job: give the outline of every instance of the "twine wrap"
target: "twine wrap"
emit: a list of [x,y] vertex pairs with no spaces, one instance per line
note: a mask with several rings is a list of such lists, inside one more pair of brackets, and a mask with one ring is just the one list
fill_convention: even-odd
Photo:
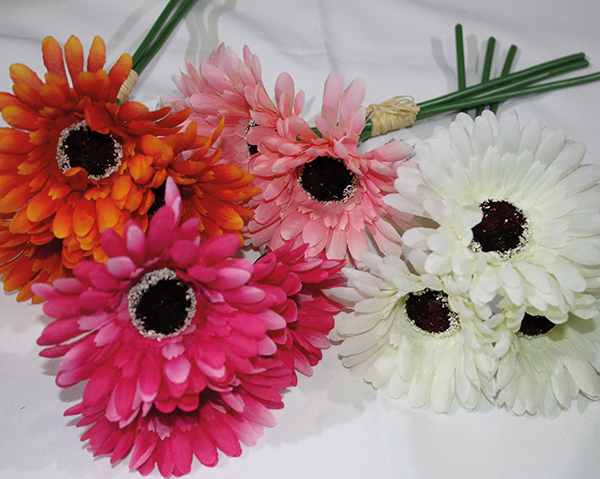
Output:
[[120,89],[117,97],[117,101],[122,104],[128,100],[131,93],[138,80],[138,75],[136,71],[132,69],[129,74],[128,78],[124,81]]
[[384,134],[388,132],[408,127],[413,124],[420,109],[411,96],[397,96],[378,104],[372,104],[368,106],[366,111],[367,119],[371,120],[372,124],[371,137]]

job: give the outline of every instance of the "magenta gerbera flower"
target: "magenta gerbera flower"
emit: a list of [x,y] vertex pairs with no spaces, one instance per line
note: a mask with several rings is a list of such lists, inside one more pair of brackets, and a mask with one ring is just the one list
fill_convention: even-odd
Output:
[[[230,411],[243,424],[251,422],[260,429],[267,409],[280,406],[279,391],[292,383],[291,371],[275,358],[277,345],[270,335],[286,327],[286,321],[278,312],[287,302],[286,292],[271,284],[254,281],[255,267],[247,260],[231,257],[238,249],[239,239],[232,235],[222,235],[200,244],[197,219],[190,219],[180,226],[181,200],[173,180],[168,178],[165,196],[166,204],[152,217],[146,236],[136,223],[128,223],[122,236],[108,229],[102,234],[102,245],[109,258],[106,264],[83,262],[74,269],[74,277],[56,280],[53,285],[37,284],[34,292],[46,300],[44,311],[56,320],[45,328],[37,343],[49,347],[40,354],[45,357],[62,357],[56,383],[64,388],[87,380],[81,404],[77,409],[87,420],[105,423],[128,438],[122,440],[137,444],[138,436],[151,430],[152,424],[173,424],[171,431],[183,431],[180,421],[204,424],[206,411]],[[143,454],[132,461],[136,468],[149,461],[167,461],[162,455],[151,457]],[[214,445],[229,453],[232,449],[220,447],[224,439],[212,437]],[[170,436],[160,428],[155,431],[161,439]]]
[[274,130],[278,119],[300,114],[304,103],[304,92],[295,93],[294,84],[289,74],[283,73],[278,77],[275,87],[275,104],[269,97],[262,81],[262,69],[258,57],[252,53],[246,45],[243,49],[243,61],[232,48],[221,45],[209,57],[206,62],[202,61],[197,71],[190,61],[185,61],[188,72],[172,78],[184,97],[166,96],[162,98],[162,102],[178,111],[190,108],[194,109],[187,122],[196,121],[199,134],[212,132],[224,116],[225,124],[216,147],[222,149],[221,162],[246,166],[250,157],[257,152],[256,146],[262,136]]
[[262,192],[250,200],[250,208],[256,211],[248,225],[252,244],[261,247],[268,244],[275,250],[297,235],[297,244],[308,243],[307,256],[316,257],[324,250],[329,259],[345,259],[348,255],[357,263],[361,253],[369,249],[368,238],[369,233],[379,249],[387,255],[401,255],[401,234],[390,223],[403,230],[409,228],[412,215],[398,211],[383,202],[384,196],[395,191],[393,186],[398,168],[412,166],[410,162],[397,163],[412,154],[412,148],[404,142],[395,141],[361,155],[357,151],[359,136],[365,125],[365,109],[362,105],[365,94],[365,80],[355,79],[344,92],[342,76],[335,71],[327,79],[324,90],[321,116],[315,119],[319,134],[315,133],[305,121],[294,115],[278,120],[276,132],[263,138],[259,145],[259,153],[251,158],[249,170],[256,176],[254,185],[261,188]]
[[295,370],[293,386],[297,383],[296,370],[308,376],[312,376],[312,369],[323,357],[322,350],[331,346],[327,336],[334,326],[334,316],[343,309],[340,304],[326,296],[325,291],[333,287],[344,286],[346,282],[340,271],[345,262],[341,260],[328,260],[323,253],[317,258],[305,258],[306,244],[293,248],[294,240],[290,240],[283,246],[259,259],[256,264],[256,273],[253,279],[262,284],[271,284],[282,288],[287,296],[287,301],[276,309],[286,320],[287,325],[286,329],[269,332],[279,347],[275,357],[281,359],[288,369]]
[[164,413],[153,407],[146,413],[139,412],[132,421],[122,427],[117,423],[109,420],[105,414],[106,406],[101,404],[96,408],[86,408],[81,403],[69,409],[65,415],[83,415],[77,426],[91,426],[82,437],[82,441],[89,440],[89,450],[94,451],[94,456],[111,455],[111,465],[130,454],[129,467],[137,470],[144,476],[149,474],[156,466],[164,477],[181,476],[190,473],[194,455],[204,466],[213,467],[218,463],[218,449],[232,457],[238,457],[242,451],[240,443],[252,447],[262,435],[264,426],[271,427],[275,425],[275,419],[269,410],[283,407],[280,394],[271,389],[273,381],[287,375],[282,369],[281,362],[276,360],[261,359],[256,363],[264,370],[262,374],[243,376],[240,385],[231,387],[231,394],[225,395],[216,391],[207,390],[202,393],[199,406],[191,411],[183,411],[178,408],[169,413]]

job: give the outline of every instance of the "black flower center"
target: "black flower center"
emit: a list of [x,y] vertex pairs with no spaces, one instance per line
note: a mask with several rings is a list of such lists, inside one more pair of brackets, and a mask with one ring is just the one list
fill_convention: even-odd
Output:
[[[251,156],[255,155],[258,151],[258,147],[259,146],[248,143],[247,139],[246,138],[246,142],[249,154]],[[251,128],[252,128],[259,125],[253,120],[250,120],[247,127],[246,128],[245,132],[247,138],[247,135]]]
[[556,325],[545,317],[541,316],[537,316],[525,314],[518,332],[524,336],[532,338],[544,335],[551,331]]
[[357,176],[347,168],[342,160],[328,156],[320,156],[302,166],[298,180],[300,187],[306,191],[314,200],[322,203],[335,202],[344,202],[350,199],[356,189],[357,181]]
[[129,311],[133,324],[144,337],[160,340],[167,337],[175,336],[190,325],[196,310],[196,300],[193,290],[182,281],[175,272],[167,268],[163,268],[146,274],[130,289],[128,297],[129,305]]
[[483,213],[483,220],[472,229],[473,237],[472,247],[477,251],[489,252],[493,251],[499,253],[501,257],[506,258],[516,255],[524,249],[529,231],[527,219],[521,210],[505,200],[487,200],[479,205]]
[[147,213],[149,217],[154,216],[161,207],[165,205],[166,181],[160,186],[152,189],[154,196],[154,201],[150,207]]
[[72,168],[80,167],[86,170],[90,179],[97,180],[106,178],[119,169],[123,154],[121,145],[111,134],[104,134],[91,130],[84,121],[72,125],[61,132],[57,148],[57,159],[58,165],[64,173]]
[[427,288],[418,292],[411,293],[406,297],[404,307],[407,318],[418,330],[432,335],[441,336],[449,336],[459,329],[458,315],[449,308],[447,296],[444,292],[431,290]]

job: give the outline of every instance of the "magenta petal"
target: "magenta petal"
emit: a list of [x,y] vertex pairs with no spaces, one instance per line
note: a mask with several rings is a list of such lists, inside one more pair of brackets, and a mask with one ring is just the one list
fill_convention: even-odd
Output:
[[240,243],[237,236],[228,234],[212,238],[200,245],[199,255],[203,257],[208,265],[216,264],[224,259],[232,256],[239,248]]
[[144,366],[141,370],[138,380],[138,387],[142,401],[147,402],[153,401],[157,393],[162,380],[161,369],[158,363],[152,358],[147,358],[144,362]]
[[53,281],[52,285],[61,292],[69,294],[80,294],[88,287],[76,278],[59,278]]
[[137,469],[143,465],[151,456],[157,444],[158,438],[154,433],[147,431],[142,431],[137,437],[135,441],[133,450],[129,465],[130,469]]
[[218,290],[229,290],[240,287],[249,281],[252,276],[252,272],[238,268],[231,268],[225,267],[218,270],[218,279],[210,286]]
[[37,343],[42,346],[56,344],[66,341],[75,337],[82,333],[78,323],[78,318],[65,320],[56,320],[45,327]]
[[256,303],[262,301],[266,297],[266,293],[262,289],[255,287],[247,286],[236,289],[232,291],[223,291],[222,293],[225,299],[234,303],[243,304],[249,304]]
[[186,381],[189,375],[191,368],[191,363],[185,355],[181,355],[171,360],[167,360],[164,365],[164,372],[167,378],[171,381],[176,384],[181,384]]
[[[103,249],[107,255],[111,257],[116,256],[121,256],[127,254],[124,242],[122,237],[112,229],[107,229],[102,232],[101,237],[101,244]],[[126,228],[129,226],[128,224]]]
[[208,467],[214,467],[218,461],[218,455],[216,447],[213,441],[207,434],[202,427],[196,427],[191,435],[191,446],[198,460],[204,465]]
[[119,256],[130,256],[135,261],[140,263],[143,262],[146,244],[146,239],[142,230],[137,224],[132,224],[125,232],[124,238],[126,241],[126,252]]
[[136,270],[136,266],[132,259],[128,256],[120,256],[118,257],[113,257],[108,259],[106,263],[108,271],[113,275],[119,278],[129,278],[132,273]]

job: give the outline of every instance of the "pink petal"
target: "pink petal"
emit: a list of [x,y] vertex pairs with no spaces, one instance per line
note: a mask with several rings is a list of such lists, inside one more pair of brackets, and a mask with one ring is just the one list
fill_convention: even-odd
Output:
[[164,365],[164,372],[166,377],[171,381],[176,384],[181,384],[186,381],[189,376],[191,368],[191,363],[185,355],[181,355],[173,359],[167,360]]
[[106,263],[108,271],[113,275],[119,278],[129,278],[132,273],[136,270],[136,266],[132,259],[128,256],[120,256],[118,257],[113,257],[108,259]]
[[343,81],[342,76],[339,72],[333,71],[327,78],[324,89],[321,116],[325,121],[331,130],[335,129],[338,123],[338,118],[340,103],[343,91]]

